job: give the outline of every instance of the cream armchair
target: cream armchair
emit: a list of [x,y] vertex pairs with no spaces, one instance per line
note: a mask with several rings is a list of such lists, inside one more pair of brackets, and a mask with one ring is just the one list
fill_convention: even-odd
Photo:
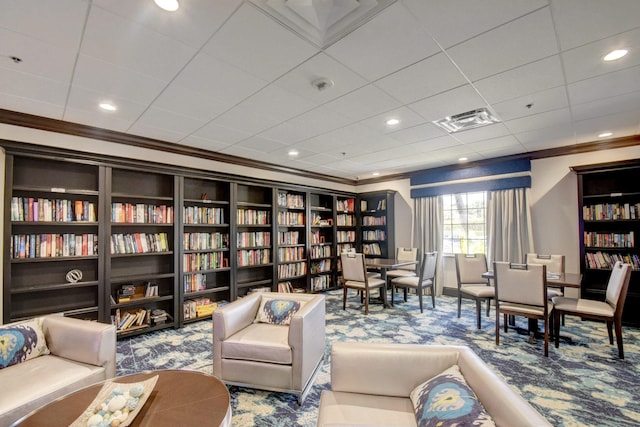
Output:
[[[316,374],[324,357],[325,347],[325,295],[313,294],[258,292],[239,299],[213,312],[213,373],[227,384],[297,394],[301,405],[313,383]],[[275,324],[256,321],[262,303],[268,300],[292,301],[301,302],[301,307],[291,316],[289,325]]]

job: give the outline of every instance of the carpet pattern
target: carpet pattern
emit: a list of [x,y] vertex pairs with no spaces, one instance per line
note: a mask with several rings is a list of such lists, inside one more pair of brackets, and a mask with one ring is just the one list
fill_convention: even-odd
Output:
[[[640,426],[640,329],[623,327],[625,360],[618,360],[616,345],[609,345],[605,324],[568,317],[560,333],[571,341],[561,341],[558,350],[551,343],[548,358],[544,358],[542,339],[530,344],[527,336],[517,334],[514,330],[500,333],[500,345],[495,345],[495,311],[491,309],[491,317],[483,317],[482,330],[475,329],[475,304],[467,299],[463,303],[462,317],[457,319],[456,298],[444,296],[436,298],[436,309],[431,308],[430,299],[426,299],[424,314],[420,314],[417,297],[411,295],[408,302],[398,302],[402,297],[397,295],[395,308],[384,309],[379,305],[370,306],[370,313],[366,317],[357,297],[349,298],[346,310],[342,310],[342,291],[326,292],[326,324],[327,344],[324,363],[304,404],[299,408],[293,395],[234,387],[230,387],[234,426],[315,426],[319,397],[322,390],[330,388],[329,358],[331,343],[338,341],[360,341],[467,345],[473,350],[555,426],[602,426],[621,427]],[[184,369],[212,373],[212,321],[203,320],[178,330],[165,330],[117,341],[117,376],[146,370],[169,369]],[[517,326],[526,327],[526,318],[517,321]]]

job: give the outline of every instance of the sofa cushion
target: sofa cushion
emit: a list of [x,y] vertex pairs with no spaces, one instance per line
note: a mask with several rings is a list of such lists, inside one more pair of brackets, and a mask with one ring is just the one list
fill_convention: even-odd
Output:
[[301,307],[304,303],[303,302],[286,299],[282,299],[262,298],[256,317],[256,321],[259,322],[281,325],[289,325],[292,317]]
[[42,318],[36,318],[31,320],[19,323],[14,323],[0,327],[0,369],[20,363],[49,353],[42,327]]
[[288,342],[289,334],[289,328],[281,325],[276,325],[264,323],[253,323],[229,337],[228,339],[222,342],[221,355],[223,359],[237,359],[289,365],[292,363],[292,352]]
[[320,398],[319,411],[317,425],[322,427],[335,426],[349,426],[353,425],[364,426],[399,426],[416,427],[416,421],[411,400],[407,397],[395,397],[367,394],[323,390]]
[[410,397],[413,404],[417,423],[419,427],[450,425],[495,426],[493,421],[482,405],[473,391],[466,382],[459,369],[458,365],[454,365],[436,376],[417,386],[411,393]]

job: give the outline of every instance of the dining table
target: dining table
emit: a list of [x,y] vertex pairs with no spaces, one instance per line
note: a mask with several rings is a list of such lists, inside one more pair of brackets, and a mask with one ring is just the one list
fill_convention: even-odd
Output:
[[389,308],[389,304],[387,302],[387,271],[401,267],[418,264],[418,260],[400,260],[396,258],[383,258],[365,257],[365,265],[368,270],[373,270],[380,271],[381,279],[384,280],[384,285],[382,295],[382,303],[385,308]]

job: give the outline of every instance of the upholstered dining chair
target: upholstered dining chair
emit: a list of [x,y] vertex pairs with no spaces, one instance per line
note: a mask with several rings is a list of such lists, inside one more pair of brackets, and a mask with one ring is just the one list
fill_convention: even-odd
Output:
[[386,284],[385,280],[378,277],[371,277],[367,274],[364,255],[363,253],[343,252],[341,256],[343,283],[343,310],[346,310],[346,305],[348,289],[353,289],[358,290],[361,297],[364,297],[365,310],[365,314],[368,314],[369,306],[370,293],[372,289],[379,289],[382,297],[387,298],[384,294],[384,288]]
[[613,267],[608,282],[606,290],[605,301],[578,298],[558,297],[553,298],[554,307],[555,347],[559,347],[560,316],[569,315],[606,322],[610,344],[613,345],[613,326],[615,330],[619,358],[624,359],[622,331],[622,315],[629,284],[631,272],[631,266],[618,261]]
[[[416,264],[412,264],[410,265],[404,266],[393,269],[386,272],[387,279],[391,280],[398,277],[409,277],[416,276],[417,270]],[[416,248],[396,248],[396,261],[417,261],[419,258],[419,250]]]
[[489,316],[491,300],[495,297],[495,291],[494,287],[490,285],[489,280],[482,277],[482,274],[488,271],[486,256],[483,254],[455,254],[455,259],[456,273],[458,285],[458,319],[461,315],[462,298],[474,299],[476,303],[477,328],[481,330],[481,305],[482,301],[487,301],[487,316]]
[[[533,253],[528,253],[525,257],[524,264],[541,264],[546,266],[547,274],[560,274],[565,272],[565,255],[553,255]],[[556,287],[548,287],[548,298],[552,298],[556,296],[563,296],[563,290]]]
[[532,319],[544,320],[544,355],[548,358],[549,330],[553,303],[550,303],[547,294],[546,265],[538,264],[517,264],[505,262],[494,262],[496,326],[496,345],[499,345],[500,323],[500,314],[503,314],[504,332],[508,332],[507,315],[522,316]]
[[419,298],[419,303],[421,314],[423,311],[423,299],[424,289],[430,289],[433,309],[435,306],[435,276],[438,252],[428,252],[423,255],[420,266],[419,274],[415,276],[396,277],[391,281],[392,287],[391,295],[392,301],[392,305],[394,304],[395,288],[403,288],[404,292],[404,301],[407,302],[407,297],[408,289],[414,289]]

